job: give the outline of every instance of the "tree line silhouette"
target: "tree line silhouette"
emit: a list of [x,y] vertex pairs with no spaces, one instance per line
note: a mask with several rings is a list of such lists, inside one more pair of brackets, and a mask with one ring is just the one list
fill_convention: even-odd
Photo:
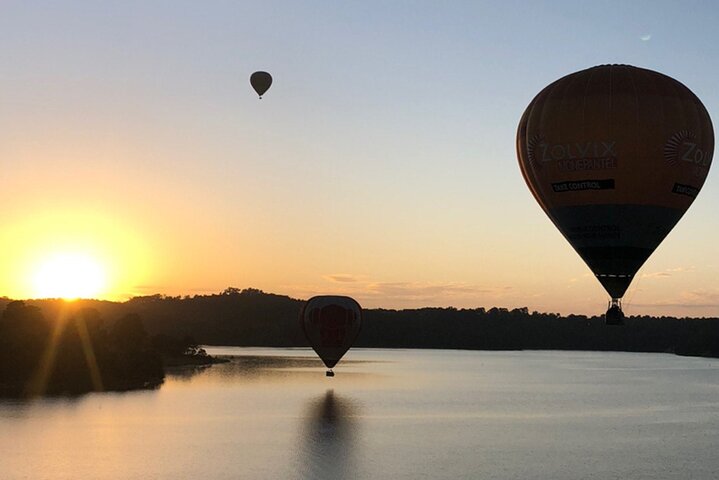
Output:
[[[627,317],[625,327],[606,327],[603,316],[561,315],[554,313],[529,312],[527,308],[492,308],[458,309],[449,307],[396,310],[384,309],[365,309],[362,329],[354,347],[477,349],[495,350],[542,349],[565,350],[605,350],[639,352],[666,352],[686,355],[719,356],[719,319],[636,316]],[[199,344],[218,345],[290,347],[309,346],[299,325],[298,313],[304,301],[286,296],[267,293],[253,288],[229,288],[218,294],[177,297],[158,295],[136,297],[122,303],[90,300],[76,302],[78,307],[93,308],[105,318],[121,318],[133,314],[140,316],[149,335],[163,335],[181,339],[192,338]],[[49,318],[56,318],[67,304],[59,300],[42,300],[28,302],[41,308]],[[156,340],[156,346],[163,346],[163,340]]]
[[[627,317],[625,327],[606,326],[604,316],[562,315],[555,313],[528,312],[528,308],[490,308],[460,309],[450,307],[395,310],[387,309],[364,309],[363,325],[355,347],[512,350],[527,349],[626,351],[633,352],[663,352],[702,356],[719,356],[719,319],[636,316]],[[299,325],[298,313],[304,301],[251,288],[243,289],[229,288],[219,294],[173,297],[158,295],[134,298],[123,304],[128,310],[141,314],[150,332],[193,336],[200,344],[217,345],[294,347],[309,346]]]
[[213,360],[189,336],[180,339],[167,335],[149,336],[139,315],[127,312],[108,325],[98,309],[80,305],[64,304],[50,317],[44,315],[40,307],[21,301],[6,301],[0,320],[0,396],[34,396],[48,394],[76,394],[92,391],[125,390],[158,386],[164,379],[164,363],[208,363]]

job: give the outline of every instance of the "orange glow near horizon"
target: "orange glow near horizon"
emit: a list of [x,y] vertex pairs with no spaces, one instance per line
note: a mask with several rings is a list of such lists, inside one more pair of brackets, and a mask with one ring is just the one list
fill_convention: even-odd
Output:
[[131,229],[119,224],[115,218],[105,216],[98,212],[86,213],[74,213],[35,215],[10,224],[0,235],[0,261],[5,266],[0,281],[0,295],[21,299],[38,298],[62,298],[68,300],[91,298],[107,300],[125,300],[136,293],[134,286],[146,281],[151,270],[151,260],[147,247]]

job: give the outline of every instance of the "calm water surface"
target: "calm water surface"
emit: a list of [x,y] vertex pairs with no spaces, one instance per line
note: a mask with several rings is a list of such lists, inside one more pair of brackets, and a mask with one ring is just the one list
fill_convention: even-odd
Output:
[[24,402],[0,400],[0,479],[460,479],[719,479],[719,361],[660,354],[565,352],[485,352],[397,350],[352,350],[336,369],[337,376],[329,379],[311,350],[213,347],[209,353],[234,356],[232,362],[203,369],[174,370],[159,390]]

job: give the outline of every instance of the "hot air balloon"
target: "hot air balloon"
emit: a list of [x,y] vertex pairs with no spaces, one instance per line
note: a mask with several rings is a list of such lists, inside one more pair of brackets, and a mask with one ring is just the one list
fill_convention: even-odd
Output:
[[328,369],[326,376],[334,376],[333,368],[352,345],[360,331],[362,320],[362,311],[360,306],[354,299],[344,296],[316,296],[307,301],[300,314],[301,326],[310,344]]
[[272,83],[272,77],[269,73],[262,71],[258,71],[253,73],[250,77],[250,83],[253,88],[257,93],[261,100],[263,94],[269,89]]
[[635,274],[684,214],[701,190],[712,162],[714,137],[711,119],[701,101],[683,84],[658,72],[626,65],[601,65],[565,76],[546,87],[531,101],[520,121],[517,134],[517,154],[522,175],[540,206],[589,267],[611,297],[606,318],[608,324],[623,324],[621,301]]

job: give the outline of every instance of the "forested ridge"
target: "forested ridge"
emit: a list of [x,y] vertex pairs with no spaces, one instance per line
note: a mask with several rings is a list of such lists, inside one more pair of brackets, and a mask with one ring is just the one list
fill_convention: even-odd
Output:
[[[554,313],[529,312],[527,308],[509,309],[495,307],[467,309],[445,308],[425,308],[400,310],[380,309],[365,309],[362,328],[355,347],[475,349],[500,350],[513,349],[602,350],[652,352],[670,352],[688,355],[719,356],[719,319],[629,316],[624,327],[605,326],[603,316],[561,315]],[[297,347],[308,346],[298,322],[298,313],[304,301],[251,288],[243,289],[229,288],[217,294],[174,297],[159,295],[136,297],[124,302],[85,300],[74,302],[74,308],[93,308],[110,320],[133,314],[140,316],[149,335],[165,334],[180,338],[190,336],[200,344],[217,345]],[[27,302],[40,308],[50,319],[68,304],[60,300],[33,300]]]

